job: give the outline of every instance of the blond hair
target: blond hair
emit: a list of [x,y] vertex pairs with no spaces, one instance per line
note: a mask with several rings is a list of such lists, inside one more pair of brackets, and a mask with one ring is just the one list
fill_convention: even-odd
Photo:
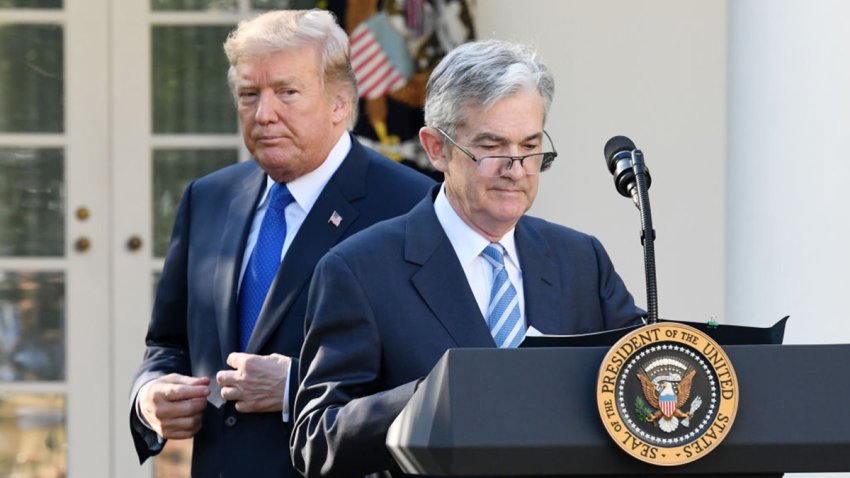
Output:
[[314,9],[310,10],[284,10],[267,12],[251,19],[241,21],[229,35],[224,44],[224,49],[230,64],[227,79],[235,96],[236,65],[241,57],[269,54],[281,50],[316,46],[320,52],[320,81],[324,89],[328,85],[334,85],[341,88],[349,96],[352,106],[349,116],[349,128],[353,128],[357,118],[358,95],[356,81],[350,62],[350,50],[348,36],[337,23],[332,13],[324,10]]

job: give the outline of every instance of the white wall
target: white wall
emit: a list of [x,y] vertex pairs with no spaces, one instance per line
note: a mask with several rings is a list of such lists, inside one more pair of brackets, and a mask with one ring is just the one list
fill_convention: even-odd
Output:
[[848,289],[850,218],[845,205],[850,180],[847,170],[850,142],[850,31],[845,23],[850,16],[850,2],[835,0],[790,1],[786,0],[753,0],[730,3],[729,100],[729,126],[728,280],[729,315],[739,322],[758,321],[790,313],[786,343],[850,343],[850,324],[846,316]]
[[659,0],[634,2],[614,1],[478,0],[478,38],[497,38],[534,44],[557,78],[555,98],[547,127],[560,153],[554,167],[542,176],[540,194],[531,213],[599,236],[638,303],[646,306],[642,247],[639,238],[640,223],[637,208],[616,192],[602,154],[604,143],[617,133],[629,136],[644,152],[653,180],[650,195],[657,238],[656,249],[660,317],[702,322],[714,315],[724,319],[724,262],[726,3],[721,1]]

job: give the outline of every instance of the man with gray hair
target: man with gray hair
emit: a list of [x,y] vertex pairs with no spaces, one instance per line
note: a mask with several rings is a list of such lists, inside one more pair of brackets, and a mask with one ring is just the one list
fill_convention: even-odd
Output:
[[140,461],[160,452],[166,439],[194,438],[191,475],[206,477],[297,477],[287,452],[291,426],[289,416],[297,385],[298,355],[302,344],[308,285],[316,262],[336,243],[377,222],[406,212],[426,194],[433,181],[360,145],[346,130],[356,119],[357,90],[349,59],[348,38],[328,11],[274,11],[239,24],[223,45],[230,63],[228,76],[238,111],[244,141],[254,160],[225,168],[190,183],[181,200],[146,339],[146,353],[132,386],[131,430]]
[[637,307],[600,243],[592,236],[525,215],[537,193],[539,174],[551,166],[557,154],[543,126],[553,97],[554,81],[550,72],[526,47],[493,40],[463,44],[448,54],[433,72],[426,89],[425,126],[420,131],[420,140],[434,167],[444,173],[445,181],[405,215],[376,225],[332,249],[318,264],[312,281],[307,309],[307,331],[301,357],[301,383],[295,403],[296,423],[291,442],[293,463],[305,476],[361,476],[386,470],[393,476],[402,475],[384,444],[388,428],[411,397],[417,385],[449,347],[516,347],[530,329],[549,334],[577,334],[638,324],[643,312]]

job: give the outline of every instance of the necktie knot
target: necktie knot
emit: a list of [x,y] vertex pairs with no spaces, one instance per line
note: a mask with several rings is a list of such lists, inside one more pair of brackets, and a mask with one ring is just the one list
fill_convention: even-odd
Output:
[[499,243],[491,243],[482,251],[482,255],[493,268],[498,271],[504,267],[504,249]]
[[271,186],[269,207],[279,210],[284,210],[294,199],[292,195],[285,184],[280,183],[276,183]]

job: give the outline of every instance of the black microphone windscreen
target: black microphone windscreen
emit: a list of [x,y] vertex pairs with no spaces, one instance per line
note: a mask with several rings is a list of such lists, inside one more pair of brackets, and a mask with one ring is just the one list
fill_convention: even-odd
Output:
[[616,164],[615,157],[618,153],[625,151],[631,152],[633,150],[637,149],[632,140],[624,136],[615,136],[608,140],[604,148],[604,153],[609,170],[609,171],[613,173]]

